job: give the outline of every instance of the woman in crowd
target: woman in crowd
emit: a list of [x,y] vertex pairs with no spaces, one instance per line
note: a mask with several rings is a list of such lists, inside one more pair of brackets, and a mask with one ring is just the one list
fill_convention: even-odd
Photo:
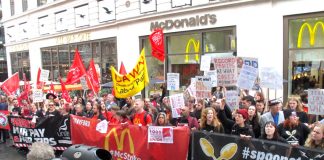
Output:
[[102,107],[101,107],[96,104],[94,104],[93,107],[93,113],[91,117],[89,118],[100,120],[101,121],[107,119],[103,116],[102,111]]
[[204,108],[205,110],[205,103],[204,99],[199,99],[197,103],[193,113],[195,118],[197,118],[198,122],[200,121],[201,115]]
[[252,128],[255,136],[255,138],[259,138],[261,134],[261,127],[259,123],[260,119],[260,115],[259,114],[256,110],[256,107],[254,106],[250,106],[248,109],[248,117],[247,124],[251,125]]
[[127,112],[124,110],[118,110],[117,112],[116,110],[115,119],[116,119],[115,123],[117,124],[121,124],[125,123],[132,124],[132,123],[128,117],[127,116]]
[[291,109],[295,111],[296,111],[298,118],[299,116],[299,121],[306,124],[308,123],[308,118],[306,113],[304,112],[302,104],[298,98],[296,97],[290,97],[287,102],[285,109]]
[[83,112],[83,108],[82,105],[78,103],[78,104],[75,105],[75,114],[76,116],[80,116],[83,117],[84,116],[85,118],[86,115],[84,111]]
[[85,111],[86,117],[90,118],[93,117],[92,105],[91,102],[88,101],[86,104]]
[[265,101],[265,100],[264,96],[262,92],[256,92],[254,96],[255,101]]
[[155,121],[155,126],[171,126],[171,125],[168,120],[166,114],[164,112],[160,112],[160,114],[159,112]]
[[278,129],[280,135],[287,140],[287,142],[293,145],[299,145],[303,146],[307,137],[310,132],[310,130],[305,124],[300,122],[298,119],[297,112],[291,109],[287,109],[284,113],[285,120],[283,123],[279,124]]
[[317,124],[309,135],[305,143],[305,147],[314,148],[323,150],[324,148],[324,124]]
[[208,107],[210,108],[207,108],[202,111],[200,123],[200,130],[206,131],[209,132],[220,133],[224,133],[224,129],[220,121],[218,120],[217,115],[217,114],[214,108]]
[[287,143],[287,141],[279,135],[277,126],[276,126],[274,122],[270,121],[269,121],[265,123],[265,125],[263,133],[264,133],[261,138],[266,140],[282,142],[283,143]]

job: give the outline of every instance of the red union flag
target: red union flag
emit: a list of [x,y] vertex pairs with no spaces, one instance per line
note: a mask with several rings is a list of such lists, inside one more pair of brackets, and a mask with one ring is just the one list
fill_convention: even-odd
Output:
[[10,127],[8,121],[9,123],[8,118],[9,112],[7,111],[1,110],[0,113],[0,129],[3,129],[10,130]]
[[100,88],[100,85],[98,76],[94,63],[93,59],[91,59],[88,69],[87,73],[88,79],[87,77],[87,82],[88,88],[90,88],[96,93],[98,93]]
[[1,88],[7,95],[12,95],[14,91],[15,92],[19,87],[19,75],[17,71],[16,73],[9,78],[5,81],[2,83]]
[[62,81],[60,77],[61,88],[62,92],[62,98],[66,100],[66,101],[70,103],[72,101],[70,96],[65,87],[65,85],[63,81]]
[[159,29],[155,29],[153,32],[149,37],[152,49],[152,56],[153,56],[159,60],[163,62],[164,62],[164,36],[163,32],[161,28],[157,28]]
[[82,76],[84,76],[86,73],[86,71],[79,52],[78,49],[75,49],[74,61],[69,70],[65,84],[72,84],[78,82]]

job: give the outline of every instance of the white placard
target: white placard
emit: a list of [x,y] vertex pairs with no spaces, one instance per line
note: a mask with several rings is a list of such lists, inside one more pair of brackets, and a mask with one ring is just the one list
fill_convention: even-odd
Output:
[[43,92],[40,88],[39,90],[33,90],[33,102],[43,102]]
[[251,90],[254,85],[256,79],[258,75],[258,69],[254,67],[247,65],[243,65],[242,69],[241,69],[239,77],[237,82],[237,86],[242,89],[246,89]]
[[215,68],[217,71],[217,86],[235,86],[237,83],[237,59],[234,57],[228,57],[224,58],[214,58],[213,60]]
[[199,99],[207,98],[211,98],[211,85],[212,87],[211,79],[210,77],[200,76],[196,76],[196,98]]
[[324,89],[309,89],[308,92],[308,114],[320,115],[324,115]]
[[200,70],[203,71],[209,71],[210,70],[211,58],[209,55],[202,55],[201,57]]
[[107,133],[108,127],[108,122],[105,120],[104,120],[100,122],[96,125],[96,131],[97,131],[104,134],[105,133]]
[[234,90],[230,90],[226,91],[226,96],[225,94],[226,99],[226,103],[230,108],[233,112],[234,109],[238,109],[239,107],[239,100],[238,91]]
[[180,74],[178,73],[167,73],[167,90],[179,90],[179,80]]
[[260,83],[261,87],[263,87],[271,89],[282,89],[283,87],[283,79],[281,74],[273,68],[268,67],[266,68],[261,68],[260,71]]
[[49,73],[51,71],[47,70],[41,69],[40,77],[40,81],[43,82],[44,82],[48,81]]
[[211,85],[212,87],[216,87],[217,85],[217,71],[215,70],[211,70],[213,71],[206,71],[204,72],[204,76],[209,76],[211,79]]
[[173,144],[173,128],[171,127],[152,126],[151,126],[149,126],[148,129],[148,142],[151,143],[164,143]]
[[87,83],[85,77],[81,77],[80,80],[82,87],[83,90],[87,90],[88,88]]
[[181,92],[181,94],[176,94],[169,97],[170,101],[170,103],[172,111],[172,118],[176,118],[181,117],[180,112],[181,112],[180,108],[181,110],[181,107],[185,106],[184,100],[184,96]]

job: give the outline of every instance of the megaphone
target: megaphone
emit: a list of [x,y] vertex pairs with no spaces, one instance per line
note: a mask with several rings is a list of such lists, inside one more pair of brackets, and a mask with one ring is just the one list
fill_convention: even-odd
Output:
[[61,156],[61,159],[76,160],[112,160],[112,156],[109,151],[99,148],[91,146],[81,145],[72,145],[63,152]]

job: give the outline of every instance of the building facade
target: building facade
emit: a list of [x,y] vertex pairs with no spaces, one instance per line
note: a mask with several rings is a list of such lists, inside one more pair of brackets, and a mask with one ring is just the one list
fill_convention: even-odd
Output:
[[[259,67],[271,67],[283,73],[282,78],[288,81],[282,90],[274,91],[277,97],[294,94],[311,87],[323,88],[324,81],[322,72],[324,39],[324,6],[322,0],[292,0],[288,1],[266,0],[79,0],[75,1],[57,0],[39,0],[35,1],[19,0],[9,0],[3,2],[3,23],[6,34],[7,60],[9,76],[18,71],[27,73],[27,78],[35,81],[38,67],[51,70],[50,79],[56,81],[59,76],[65,77],[73,59],[74,49],[78,47],[86,67],[92,57],[100,70],[102,83],[111,81],[109,67],[112,65],[118,67],[123,62],[127,71],[131,70],[135,64],[140,51],[143,47],[147,48],[146,53],[148,62],[150,78],[156,80],[164,80],[167,72],[180,72],[180,86],[188,85],[190,77],[201,74],[199,70],[201,55],[253,57],[258,58]],[[164,31],[166,58],[164,63],[157,60],[150,55],[150,47],[148,37],[155,27],[162,27]],[[158,86],[153,84],[147,87],[147,91],[158,90]],[[315,84],[310,81],[314,76]]]

